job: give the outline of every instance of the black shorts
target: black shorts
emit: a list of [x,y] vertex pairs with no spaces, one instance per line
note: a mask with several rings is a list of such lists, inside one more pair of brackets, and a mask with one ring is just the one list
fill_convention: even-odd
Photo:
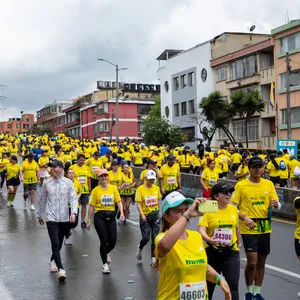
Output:
[[254,252],[267,255],[270,253],[270,233],[266,233],[264,234],[243,234],[241,235],[242,237],[245,250],[246,254],[248,252]]
[[98,179],[90,178],[91,182],[91,190],[92,190],[96,187],[98,186],[99,182],[99,180]]
[[295,251],[298,258],[300,258],[300,240],[299,239],[295,239],[295,243],[294,241],[295,247]]
[[37,183],[27,184],[24,183],[23,187],[24,189],[24,193],[27,193],[33,190],[36,191],[37,189]]
[[121,195],[120,194],[121,198],[126,198],[124,199],[128,198],[131,198],[131,200],[134,200],[135,195],[133,194],[130,194],[126,195]]
[[80,204],[83,205],[87,205],[89,202],[89,194],[81,194],[80,198],[79,199]]
[[16,186],[20,185],[20,181],[19,177],[13,177],[6,181],[7,187],[10,186]]
[[280,184],[280,176],[272,177],[270,175],[270,180],[272,181],[274,185],[276,184]]

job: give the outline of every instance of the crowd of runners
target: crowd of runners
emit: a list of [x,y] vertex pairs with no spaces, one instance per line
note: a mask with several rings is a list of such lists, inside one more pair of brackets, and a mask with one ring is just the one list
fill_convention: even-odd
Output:
[[[215,286],[219,285],[223,292],[225,299],[239,299],[240,249],[242,241],[246,253],[247,261],[245,270],[246,292],[244,300],[264,300],[261,294],[266,259],[270,251],[271,222],[272,210],[279,210],[281,206],[274,186],[297,188],[300,176],[300,163],[285,150],[274,153],[266,151],[249,152],[237,147],[231,151],[223,147],[214,152],[200,142],[196,150],[181,146],[171,149],[166,145],[157,146],[126,140],[120,143],[109,142],[104,140],[73,139],[62,133],[54,137],[29,135],[0,135],[0,192],[7,192],[7,207],[13,207],[18,187],[23,183],[24,209],[36,210],[35,202],[38,196],[37,214],[40,224],[46,224],[51,243],[50,272],[58,272],[58,279],[64,281],[66,276],[60,253],[63,244],[72,245],[71,232],[79,223],[82,229],[91,230],[91,219],[100,241],[100,254],[102,262],[102,273],[109,274],[112,261],[110,254],[117,242],[117,219],[123,225],[130,216],[131,203],[135,202],[140,218],[141,239],[136,249],[136,259],[142,260],[144,247],[151,241],[151,256],[148,261],[152,267],[160,272],[157,299],[180,299],[184,300],[201,299],[213,299]],[[181,173],[199,174],[199,189],[202,189],[202,197],[194,199],[186,198],[182,193]],[[297,216],[297,226],[295,234],[295,252],[300,259],[300,196],[293,201]],[[201,212],[202,204],[216,199],[218,208],[215,212]],[[198,218],[199,232],[188,230],[187,226],[191,218]],[[219,180],[227,177],[234,178],[238,181],[234,187]],[[132,166],[144,168],[137,178],[133,171]]]

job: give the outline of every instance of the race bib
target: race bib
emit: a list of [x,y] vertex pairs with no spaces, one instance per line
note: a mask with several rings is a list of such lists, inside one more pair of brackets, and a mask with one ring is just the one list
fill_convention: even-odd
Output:
[[226,246],[230,246],[230,245],[232,241],[232,230],[230,229],[215,228],[214,230],[214,234],[213,238],[219,240],[219,244],[222,245]]
[[227,160],[227,158],[226,157],[222,157],[221,160],[222,162],[226,162]]
[[149,207],[157,206],[158,203],[157,198],[156,196],[149,196],[145,197],[146,206]]
[[79,175],[78,180],[80,184],[85,184],[86,182],[86,177],[84,176],[80,176]]
[[180,284],[180,300],[205,300],[206,298],[206,284],[204,280],[203,282],[195,283],[184,283]]
[[113,200],[113,195],[102,195],[101,198],[101,205],[104,206],[112,206],[114,205]]
[[171,185],[176,183],[176,178],[174,177],[168,177],[168,184],[170,184]]
[[125,182],[123,186],[124,189],[129,189],[130,187],[130,183],[129,182]]
[[94,172],[98,172],[99,168],[98,166],[92,166],[92,171]]
[[217,179],[213,178],[210,178],[208,182],[210,186],[211,185],[212,186],[216,184],[217,183]]

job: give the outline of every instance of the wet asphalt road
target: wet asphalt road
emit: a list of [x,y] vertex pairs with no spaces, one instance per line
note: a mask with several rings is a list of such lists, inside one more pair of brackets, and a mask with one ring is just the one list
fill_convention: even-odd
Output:
[[[135,206],[131,207],[131,222],[126,225],[118,225],[118,239],[116,248],[112,252],[111,275],[102,275],[101,270],[101,263],[99,251],[99,241],[94,228],[89,233],[79,227],[74,230],[71,238],[74,245],[62,247],[62,258],[67,274],[66,283],[58,283],[56,274],[50,274],[48,264],[51,252],[49,239],[46,227],[38,224],[36,213],[29,210],[24,211],[21,187],[13,208],[6,208],[6,193],[0,196],[0,300],[33,300],[55,300],[65,299],[70,300],[107,299],[111,300],[120,299],[150,300],[155,299],[157,290],[158,274],[152,271],[150,265],[150,244],[144,249],[142,262],[137,261],[135,257],[136,249],[140,239],[140,232],[138,226],[138,217]],[[300,264],[297,260],[294,252],[293,239],[294,225],[277,222],[273,222],[273,229],[271,253],[267,260],[268,266],[266,273],[262,294],[267,300],[297,300],[297,294],[300,290]],[[240,288],[241,300],[245,290],[243,273],[245,264],[243,260],[246,255],[242,252]],[[221,292],[217,289],[213,299],[223,299]],[[191,223],[191,228],[196,228],[196,220]]]

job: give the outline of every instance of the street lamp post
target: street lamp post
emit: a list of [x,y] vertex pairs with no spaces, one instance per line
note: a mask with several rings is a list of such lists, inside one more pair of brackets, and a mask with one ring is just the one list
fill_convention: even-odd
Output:
[[116,142],[120,141],[119,140],[119,100],[118,102],[119,94],[119,88],[118,75],[119,71],[123,70],[127,70],[129,68],[119,68],[118,65],[111,62],[105,59],[98,59],[99,61],[103,61],[108,63],[114,66],[116,70],[116,117],[115,115],[116,121]]

